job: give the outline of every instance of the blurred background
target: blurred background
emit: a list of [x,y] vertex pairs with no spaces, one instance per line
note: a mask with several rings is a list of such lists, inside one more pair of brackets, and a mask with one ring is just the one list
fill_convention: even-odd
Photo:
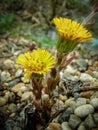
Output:
[[[98,6],[97,8],[98,2],[97,4],[98,0],[54,0],[10,0],[1,0],[0,5],[0,38],[4,37],[5,38],[10,36],[13,37],[24,37],[25,39],[29,39],[39,43],[40,44],[44,44],[53,45],[57,35],[56,30],[52,22],[52,19],[55,17],[65,17],[70,18],[77,21],[82,23],[82,21],[95,9],[95,5],[97,2],[96,8],[96,12],[98,11]],[[94,36],[97,43],[98,43],[97,39],[98,33],[98,17],[97,13],[95,13],[93,17],[89,22],[90,22],[89,28],[92,32]]]

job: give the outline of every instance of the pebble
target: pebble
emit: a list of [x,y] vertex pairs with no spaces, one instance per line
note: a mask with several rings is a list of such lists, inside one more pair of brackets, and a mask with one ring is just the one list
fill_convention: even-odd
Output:
[[17,91],[17,95],[20,97],[22,97],[22,93],[23,94],[20,90],[18,93]]
[[90,85],[91,88],[96,87],[98,87],[98,80],[94,78],[91,82]]
[[78,66],[79,71],[82,72],[86,71],[88,66],[88,65],[87,61],[81,58],[81,59],[76,60],[76,62]]
[[85,117],[91,113],[95,112],[94,111],[94,109],[92,105],[88,104],[80,106],[75,109],[74,113],[81,118]]
[[61,78],[67,78],[72,75],[73,75],[78,71],[76,70],[71,66],[70,65],[68,66],[67,67],[64,71],[64,73],[60,73]]
[[15,94],[12,92],[10,92],[8,96],[9,96],[9,99],[8,100],[10,103],[15,101]]
[[75,104],[74,98],[71,98],[67,100],[66,99],[65,104],[66,106],[74,108],[76,103]]
[[91,114],[89,114],[86,119],[85,118],[84,124],[87,129],[95,128],[96,126],[96,125],[93,118]]
[[13,69],[15,64],[14,61],[13,61],[9,59],[8,59],[4,61],[4,65],[6,69]]
[[19,83],[17,84],[14,86],[13,86],[11,90],[14,92],[18,92],[21,91],[21,87],[25,87],[25,84],[23,83]]
[[76,107],[83,105],[85,105],[87,101],[86,98],[78,98],[76,101]]
[[14,103],[10,103],[12,104],[9,104],[8,109],[10,112],[11,113],[15,112],[16,110],[16,105]]
[[84,82],[91,82],[93,79],[94,78],[90,75],[85,73],[81,73],[80,78],[81,81]]
[[73,114],[74,110],[70,107],[69,106],[66,110],[66,112],[65,110],[59,118],[59,122],[65,122],[69,120],[71,114]]
[[91,99],[96,98],[98,98],[98,91],[96,91],[96,93],[95,91],[91,97]]
[[13,80],[8,82],[8,86],[11,87],[12,87],[19,83],[20,82],[20,78],[16,78],[18,79],[13,79]]
[[97,79],[98,79],[98,72],[97,71],[93,71],[93,77]]
[[28,87],[24,86],[23,85],[20,89],[22,93],[23,93],[27,91],[28,91]]
[[58,123],[50,123],[48,127],[48,130],[62,130],[61,127],[62,126]]
[[94,113],[93,116],[95,123],[98,124],[98,113]]
[[62,130],[72,130],[71,127],[70,127],[68,122],[63,122],[61,125]]
[[94,108],[98,108],[98,98],[93,98],[90,103],[91,103],[91,104]]
[[94,95],[92,94],[95,94],[95,91],[91,91],[93,90],[89,91],[85,91],[80,93],[80,96],[85,98],[89,98]]
[[76,129],[79,125],[81,123],[81,119],[77,116],[73,114],[71,116],[70,114],[69,122],[69,126],[73,129],[71,130],[76,130]]
[[28,100],[29,99],[33,99],[33,93],[31,92],[26,92],[22,94],[21,101]]
[[0,98],[0,107],[5,105],[6,104],[8,100],[5,99],[7,98],[1,97]]
[[86,130],[85,125],[84,127],[83,123],[81,123],[78,128],[77,130]]
[[10,73],[6,71],[2,71],[1,74],[1,82],[5,82],[11,80],[11,74]]
[[19,77],[23,74],[23,70],[21,69],[17,69],[16,74],[15,72],[15,77]]
[[60,94],[59,97],[60,100],[65,102],[67,100],[67,96],[64,96]]

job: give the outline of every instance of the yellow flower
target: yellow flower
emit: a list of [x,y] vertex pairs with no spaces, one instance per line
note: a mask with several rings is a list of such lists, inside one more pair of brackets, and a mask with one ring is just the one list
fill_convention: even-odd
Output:
[[92,35],[92,34],[79,23],[71,20],[72,19],[63,18],[59,17],[61,18],[54,18],[53,21],[57,28],[59,33],[59,36],[57,45],[57,49],[62,53],[62,52],[67,53],[68,53],[74,49],[77,44],[86,42],[92,40],[93,40]]
[[34,50],[34,51],[30,53],[31,52],[27,52],[24,54],[19,55],[19,57],[18,57],[16,62],[18,65],[18,66],[22,67],[25,71],[26,79],[30,79],[32,75],[33,76],[36,75],[41,76],[47,74],[45,73],[51,71],[51,70],[54,66],[56,62],[55,57],[52,56],[52,54],[45,50],[39,49],[38,50]]

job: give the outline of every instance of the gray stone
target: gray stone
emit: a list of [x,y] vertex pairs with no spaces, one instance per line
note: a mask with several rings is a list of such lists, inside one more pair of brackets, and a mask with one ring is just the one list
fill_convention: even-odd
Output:
[[27,91],[28,91],[28,87],[24,86],[23,85],[20,89],[22,93],[23,93]]
[[77,130],[86,130],[86,129],[83,123],[81,123],[78,128]]
[[90,75],[85,73],[81,73],[80,78],[81,81],[84,82],[91,82],[93,79],[94,78]]
[[1,74],[1,82],[5,82],[11,80],[11,74],[10,73],[6,71],[2,71]]
[[75,104],[76,104],[74,100],[74,98],[71,98],[65,101],[65,105],[69,107],[75,108]]
[[21,92],[21,87],[24,87],[26,85],[23,83],[19,83],[17,84],[14,86],[13,86],[11,90],[14,92],[17,92],[17,94],[20,90]]
[[90,103],[91,103],[91,104],[94,108],[98,108],[98,98],[93,98]]
[[0,107],[5,105],[7,102],[6,98],[2,97],[0,97]]
[[78,71],[76,70],[71,66],[70,65],[68,66],[67,67],[64,71],[64,73],[61,73],[61,77],[63,78],[67,78],[73,75]]
[[69,119],[69,125],[73,130],[77,130],[76,129],[79,125],[81,123],[81,119],[77,116],[73,114],[72,114]]
[[85,118],[84,124],[87,129],[95,128],[96,126],[96,125],[93,118],[91,114],[89,114],[86,119]]
[[97,79],[98,79],[98,72],[97,71],[93,71],[93,77]]
[[13,61],[9,59],[8,59],[4,61],[4,64],[5,68],[9,69],[13,69],[15,64],[14,61]]
[[11,102],[14,102],[15,100],[15,94],[12,92],[10,92],[8,96],[9,96],[9,100],[7,101]]
[[8,86],[11,87],[15,86],[17,84],[21,81],[20,78],[16,78],[18,79],[13,79],[13,80],[8,82]]
[[83,59],[79,59],[76,61],[79,69],[79,71],[83,72],[87,70],[88,65],[87,61],[86,61]]
[[98,98],[98,91],[94,92],[94,93],[91,97],[91,99],[96,98]]
[[70,127],[68,122],[63,122],[61,125],[62,130],[72,130]]
[[85,117],[91,113],[95,112],[94,111],[94,109],[92,105],[88,104],[84,105],[83,105],[76,108],[74,112],[76,115],[82,118]]
[[8,106],[8,110],[12,113],[16,111],[16,105],[13,103],[12,103]]
[[15,72],[15,77],[20,77],[23,73],[22,69],[17,69],[16,74]]
[[22,101],[30,99],[33,99],[33,93],[31,92],[26,92],[22,94],[21,102]]
[[90,85],[91,88],[96,87],[98,87],[98,80],[94,78],[91,82]]
[[98,113],[94,113],[93,116],[95,123],[98,124]]
[[86,98],[78,98],[76,101],[76,107],[83,105],[85,105],[87,101]]
[[70,107],[66,109],[66,112],[65,110],[59,118],[59,122],[64,122],[68,121],[71,114],[73,114],[74,110]]

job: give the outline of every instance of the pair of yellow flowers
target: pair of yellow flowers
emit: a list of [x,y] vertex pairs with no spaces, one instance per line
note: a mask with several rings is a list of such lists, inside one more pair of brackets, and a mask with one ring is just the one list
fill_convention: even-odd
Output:
[[[57,28],[59,33],[57,44],[57,51],[62,54],[62,53],[66,53],[67,54],[71,52],[79,43],[83,43],[88,41],[93,40],[92,35],[88,30],[84,28],[81,24],[71,20],[72,19],[60,18],[54,18],[53,21]],[[27,52],[24,54],[19,55],[16,62],[18,65],[18,66],[23,68],[25,73],[25,77],[26,79],[30,79],[33,74],[44,75],[48,72],[55,66],[56,62],[56,60],[54,56],[46,50],[40,49],[36,50],[32,51],[34,52]]]

